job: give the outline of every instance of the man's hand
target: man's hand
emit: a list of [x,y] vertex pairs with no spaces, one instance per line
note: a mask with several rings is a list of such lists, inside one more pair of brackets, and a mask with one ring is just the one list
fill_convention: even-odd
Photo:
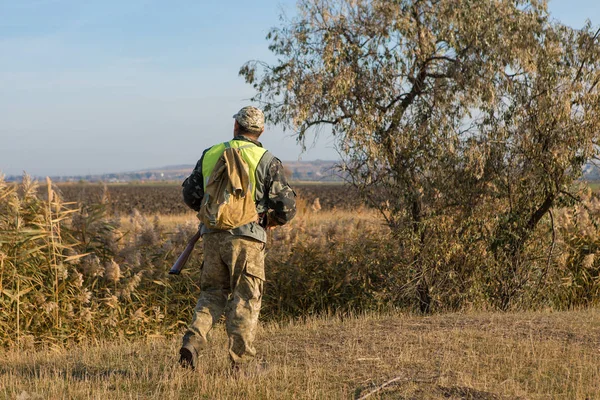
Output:
[[271,211],[267,213],[263,213],[259,214],[257,223],[264,228],[264,229],[269,230],[274,228],[280,225],[276,220],[272,214],[272,211]]
[[275,218],[267,217],[267,224],[266,229],[268,230],[273,229],[278,226],[279,226],[274,219]]
[[272,229],[276,227],[281,225],[281,223],[280,225],[272,214],[274,213],[271,210],[267,215],[266,221],[267,219],[266,229]]

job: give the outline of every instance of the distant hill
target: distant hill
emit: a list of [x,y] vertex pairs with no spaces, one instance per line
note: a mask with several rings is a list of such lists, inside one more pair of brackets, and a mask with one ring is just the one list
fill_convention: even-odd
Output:
[[[65,182],[75,182],[79,181],[116,183],[135,182],[155,182],[182,181],[188,176],[196,165],[190,165],[184,164],[127,172],[92,175],[62,176],[52,176],[52,181]],[[340,182],[344,180],[340,177],[340,172],[336,170],[337,161],[323,160],[317,160],[313,161],[283,161],[288,179],[292,181],[327,182]],[[589,181],[600,181],[600,167],[592,164],[586,164],[583,169],[583,179]],[[5,178],[8,181],[20,181],[22,176],[9,176]],[[37,176],[34,178],[44,178],[44,176]]]
[[315,161],[289,161],[283,162],[288,178],[293,181],[343,181],[335,165],[339,162],[317,160]]
[[[175,165],[129,172],[90,175],[64,176],[55,176],[51,177],[54,181],[61,182],[73,182],[82,181],[95,182],[99,181],[111,183],[116,183],[140,181],[146,182],[177,181],[182,181],[190,175],[195,165]],[[336,173],[335,167],[336,161],[329,161],[318,160],[314,161],[283,161],[286,172],[286,176],[293,181],[315,181],[334,182],[343,180]],[[21,176],[8,176],[7,181],[20,181]]]

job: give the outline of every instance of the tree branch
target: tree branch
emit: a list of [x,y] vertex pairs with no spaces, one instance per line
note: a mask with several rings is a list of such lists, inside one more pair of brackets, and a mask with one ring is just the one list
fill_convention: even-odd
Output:
[[555,193],[549,193],[546,198],[542,204],[534,213],[529,220],[526,226],[528,231],[532,231],[544,215],[549,211],[553,204],[555,197]]
[[582,73],[583,69],[584,66],[587,61],[589,52],[597,38],[599,37],[600,33],[600,27],[596,32],[594,36],[592,38],[584,56],[583,60],[582,60],[578,70],[574,79],[573,78],[573,83],[577,81],[580,77]]

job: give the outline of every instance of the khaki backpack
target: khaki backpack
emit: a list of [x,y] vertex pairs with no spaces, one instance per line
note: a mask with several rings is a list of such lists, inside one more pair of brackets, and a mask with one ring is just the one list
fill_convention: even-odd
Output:
[[229,230],[259,220],[252,191],[249,175],[249,166],[241,156],[239,148],[227,147],[217,162],[209,178],[204,191],[204,195],[198,217],[208,229]]

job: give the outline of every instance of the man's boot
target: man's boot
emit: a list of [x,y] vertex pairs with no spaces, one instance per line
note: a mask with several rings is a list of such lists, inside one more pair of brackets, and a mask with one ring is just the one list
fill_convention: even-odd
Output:
[[189,368],[195,370],[197,363],[198,355],[196,349],[189,343],[182,346],[180,350],[180,357],[179,361],[180,365],[184,368]]
[[186,368],[190,368],[194,371],[197,366],[198,362],[198,350],[205,346],[205,342],[206,341],[192,333],[189,332],[184,335],[183,340],[183,344],[180,350],[180,357],[179,362],[182,367]]

